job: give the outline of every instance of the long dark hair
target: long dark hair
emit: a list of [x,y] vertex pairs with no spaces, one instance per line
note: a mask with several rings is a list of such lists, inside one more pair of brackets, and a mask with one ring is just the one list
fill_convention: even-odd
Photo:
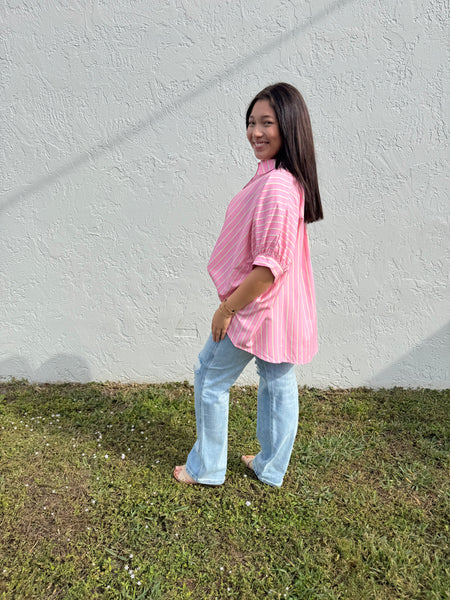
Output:
[[248,129],[249,120],[254,104],[260,100],[267,100],[275,111],[282,140],[282,146],[276,158],[276,168],[283,168],[291,172],[304,190],[305,200],[304,221],[310,223],[322,219],[323,213],[318,183],[312,128],[308,111],[303,97],[295,87],[286,83],[276,83],[265,88],[254,97],[249,106],[246,115],[246,125]]

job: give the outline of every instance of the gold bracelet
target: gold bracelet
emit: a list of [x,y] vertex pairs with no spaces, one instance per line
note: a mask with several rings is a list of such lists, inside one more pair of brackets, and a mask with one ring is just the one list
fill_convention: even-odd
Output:
[[235,310],[230,307],[226,304],[227,300],[226,298],[220,305],[219,308],[220,309],[224,312],[225,316],[229,317],[233,316],[236,312]]

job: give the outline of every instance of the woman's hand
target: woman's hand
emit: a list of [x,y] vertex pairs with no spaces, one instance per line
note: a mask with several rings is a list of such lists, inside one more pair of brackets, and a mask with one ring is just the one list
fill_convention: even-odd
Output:
[[233,316],[226,316],[221,308],[219,307],[214,314],[212,321],[211,329],[214,342],[218,342],[224,339],[229,325]]
[[265,292],[274,283],[274,276],[269,268],[262,266],[255,266],[236,290],[226,299],[221,304],[213,316],[211,329],[214,342],[218,342],[224,339],[232,317],[238,311]]

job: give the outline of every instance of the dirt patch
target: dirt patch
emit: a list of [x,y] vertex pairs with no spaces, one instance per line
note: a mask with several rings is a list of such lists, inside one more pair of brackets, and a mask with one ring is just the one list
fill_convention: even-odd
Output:
[[10,543],[20,540],[23,549],[30,551],[43,539],[51,542],[54,541],[58,554],[65,555],[68,544],[73,539],[81,532],[85,532],[89,524],[89,491],[87,475],[83,476],[83,472],[77,472],[76,477],[69,480],[55,488],[50,485],[39,483],[29,478],[23,478],[20,483],[25,486],[27,491],[25,500],[20,512],[20,519],[13,530],[9,531]]

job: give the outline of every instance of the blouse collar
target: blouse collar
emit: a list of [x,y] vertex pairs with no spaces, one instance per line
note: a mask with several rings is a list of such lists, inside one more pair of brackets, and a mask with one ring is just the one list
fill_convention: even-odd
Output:
[[257,171],[257,175],[265,174],[274,169],[275,169],[276,159],[272,158],[274,159],[261,160],[258,165]]

